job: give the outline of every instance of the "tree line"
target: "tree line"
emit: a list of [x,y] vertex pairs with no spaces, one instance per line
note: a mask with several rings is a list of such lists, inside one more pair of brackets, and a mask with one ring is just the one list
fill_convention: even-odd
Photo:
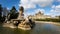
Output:
[[54,17],[54,19],[52,18],[40,19],[33,19],[36,21],[48,21],[55,22],[59,22],[60,24],[60,17],[59,15],[59,19],[55,19]]
[[[19,14],[16,9],[15,6],[11,6],[13,7],[9,10],[8,16],[10,14],[9,20],[17,18],[18,14]],[[2,17],[3,8],[1,4],[0,5],[0,22],[4,22],[7,16],[4,16]]]

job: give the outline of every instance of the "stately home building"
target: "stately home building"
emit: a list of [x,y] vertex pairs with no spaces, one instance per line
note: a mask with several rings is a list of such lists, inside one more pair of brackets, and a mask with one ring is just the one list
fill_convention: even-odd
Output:
[[30,15],[29,18],[36,19],[43,19],[50,18],[52,17],[48,15],[44,15],[44,13],[41,13],[40,11],[34,15]]

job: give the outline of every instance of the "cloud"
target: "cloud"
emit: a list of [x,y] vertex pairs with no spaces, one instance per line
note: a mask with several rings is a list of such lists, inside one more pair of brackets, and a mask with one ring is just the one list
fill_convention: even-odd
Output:
[[22,6],[26,9],[36,8],[37,7],[33,4],[20,4],[20,6]]
[[[24,10],[28,9],[32,9],[37,8],[32,12],[31,13],[27,12],[24,14],[27,15],[27,14],[30,15],[34,14],[40,11],[43,13],[45,13],[45,10],[43,9],[38,9],[37,7],[38,4],[39,7],[43,7],[50,6],[54,3],[53,2],[57,1],[60,2],[60,0],[20,0],[20,2],[19,6],[22,6],[26,9]],[[52,12],[47,14],[49,15],[60,15],[60,5],[55,6],[54,4],[51,8],[53,8],[49,11]]]
[[26,9],[36,8],[36,4],[37,5],[41,7],[50,6],[53,2],[53,0],[20,0],[20,2],[19,6],[22,6]]
[[28,8],[32,9],[30,8],[36,8],[35,4],[31,3],[31,1],[29,0],[21,0],[19,6],[22,6],[26,9],[30,9]]
[[35,12],[36,13],[40,12],[43,13],[46,11],[43,9],[36,9]]
[[51,13],[52,12],[59,12],[60,14],[60,5],[55,6],[54,4],[52,7]]
[[51,14],[53,14],[55,16],[60,15],[60,5],[54,6],[56,5],[53,5],[51,11],[50,9]]
[[39,12],[44,13],[46,11],[43,9],[38,9],[34,10],[34,11],[30,13],[31,12],[27,12],[23,13],[26,15],[24,16],[30,15],[34,15]]
[[60,2],[60,0],[56,0],[59,2]]
[[9,10],[8,6],[7,9],[8,10]]
[[42,7],[48,6],[52,4],[53,2],[53,0],[31,0],[31,2],[37,4]]

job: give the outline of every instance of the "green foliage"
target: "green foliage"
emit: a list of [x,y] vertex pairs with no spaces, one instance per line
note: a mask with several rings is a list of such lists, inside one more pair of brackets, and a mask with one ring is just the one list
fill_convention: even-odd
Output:
[[0,11],[2,11],[2,5],[0,3]]
[[14,5],[10,11],[10,19],[13,19],[17,18],[18,14],[18,13],[15,12],[17,11]]
[[10,11],[10,14],[15,14],[17,10],[16,9],[14,5]]
[[13,16],[11,13],[10,19],[16,19],[18,17],[18,13],[15,13]]
[[2,5],[0,3],[0,22],[2,19]]
[[47,18],[45,19],[35,19],[33,20],[40,21],[49,21],[56,22],[60,22],[60,19],[57,19]]
[[2,16],[2,12],[3,8],[2,10],[2,5],[0,3],[0,17]]

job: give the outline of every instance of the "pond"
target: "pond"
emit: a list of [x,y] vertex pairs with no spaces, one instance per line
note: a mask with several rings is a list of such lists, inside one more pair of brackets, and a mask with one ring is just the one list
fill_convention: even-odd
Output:
[[36,23],[35,27],[31,30],[27,31],[22,30],[17,28],[16,29],[6,28],[5,28],[0,25],[0,34],[60,34],[60,26],[47,23]]

